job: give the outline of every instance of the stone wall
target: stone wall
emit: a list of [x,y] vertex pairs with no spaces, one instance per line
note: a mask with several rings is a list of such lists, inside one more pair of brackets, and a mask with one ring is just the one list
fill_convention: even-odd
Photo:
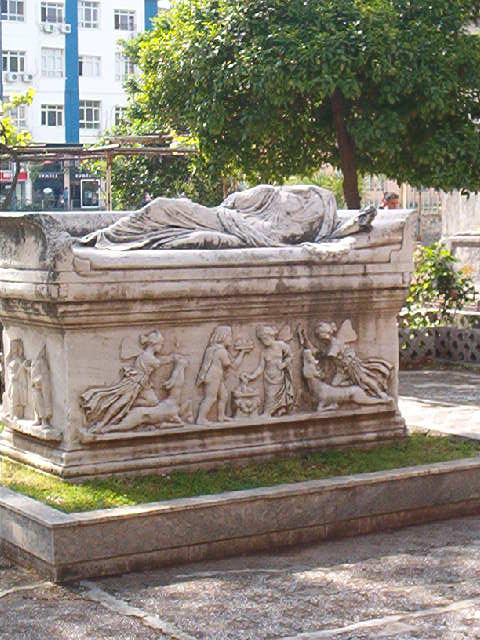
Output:
[[446,238],[457,235],[470,234],[480,234],[480,194],[470,194],[467,196],[463,196],[457,191],[449,193],[442,193],[442,235]]

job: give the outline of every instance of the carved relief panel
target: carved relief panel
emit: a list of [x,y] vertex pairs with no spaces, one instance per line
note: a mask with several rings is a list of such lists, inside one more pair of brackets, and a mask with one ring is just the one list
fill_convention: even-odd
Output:
[[[191,403],[181,400],[185,379],[185,371],[189,364],[189,359],[180,353],[163,354],[164,337],[158,329],[139,335],[137,344],[128,339],[123,340],[120,347],[120,359],[123,363],[117,381],[105,386],[91,387],[81,394],[80,401],[85,417],[87,429],[90,433],[127,432],[141,427],[145,429],[168,426],[183,426],[185,422],[191,420]],[[152,383],[152,376],[159,368],[170,365],[169,377],[163,384],[165,395],[161,398]]]
[[[223,325],[197,329],[203,340],[193,339],[187,328],[180,343],[170,337],[171,330],[154,329],[120,340],[118,374],[113,382],[89,387],[80,394],[79,401],[84,418],[84,432],[90,439],[110,433],[138,435],[168,428],[185,428],[192,424],[199,425],[250,420],[275,420],[292,414],[322,413],[392,403],[389,387],[393,365],[379,358],[361,358],[353,346],[358,339],[350,320],[345,320],[338,329],[334,321],[309,321],[308,328],[297,322],[287,323],[278,328],[275,324]],[[165,348],[165,337],[171,346]]]

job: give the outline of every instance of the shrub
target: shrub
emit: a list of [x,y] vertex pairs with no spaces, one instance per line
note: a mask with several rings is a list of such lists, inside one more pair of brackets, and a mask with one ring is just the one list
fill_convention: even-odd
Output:
[[474,284],[470,276],[468,267],[458,268],[458,261],[445,246],[438,242],[428,246],[419,247],[415,253],[415,269],[408,297],[400,315],[402,325],[417,328],[432,326],[440,326],[451,324],[453,316],[467,304],[474,300],[475,294]]

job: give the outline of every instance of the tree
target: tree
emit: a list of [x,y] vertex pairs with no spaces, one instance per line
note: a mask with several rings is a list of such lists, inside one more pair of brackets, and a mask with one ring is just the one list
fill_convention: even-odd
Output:
[[162,127],[187,130],[198,138],[200,152],[225,173],[242,170],[250,180],[279,181],[292,174],[307,175],[326,162],[343,171],[345,199],[351,209],[360,206],[357,173],[383,174],[397,180],[447,190],[461,186],[475,191],[479,187],[480,165],[479,119],[480,115],[480,39],[466,27],[480,17],[480,0],[264,0],[178,0],[170,11],[156,19],[155,28],[128,44],[129,53],[139,65],[142,75],[131,85],[136,97],[132,113],[137,120],[161,123]]
[[7,156],[15,166],[12,182],[1,208],[6,211],[10,208],[11,202],[17,186],[19,176],[21,169],[21,165],[16,148],[27,145],[31,139],[30,133],[25,131],[18,131],[12,119],[12,112],[20,106],[31,104],[34,93],[31,88],[24,95],[14,95],[11,99],[0,102],[0,153]]

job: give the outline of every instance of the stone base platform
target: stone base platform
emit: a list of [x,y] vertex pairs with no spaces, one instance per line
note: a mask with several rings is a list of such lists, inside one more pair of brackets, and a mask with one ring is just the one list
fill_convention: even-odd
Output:
[[453,517],[480,514],[480,459],[470,459],[368,474],[234,492],[84,513],[66,514],[4,488],[0,488],[0,538],[3,552],[19,563],[31,566],[53,581],[68,581],[94,576],[110,575],[260,551],[395,528]]
[[393,402],[386,404],[359,408],[353,413],[348,409],[265,419],[261,417],[220,423],[212,423],[207,426],[163,427],[159,429],[122,433],[91,434],[86,431],[80,433],[80,444],[77,450],[63,451],[54,437],[50,441],[7,427],[2,434],[2,452],[13,459],[72,480],[116,474],[163,474],[175,469],[190,470],[217,467],[223,464],[244,464],[251,460],[265,459],[297,452],[336,447],[366,447],[406,437],[405,423]]

